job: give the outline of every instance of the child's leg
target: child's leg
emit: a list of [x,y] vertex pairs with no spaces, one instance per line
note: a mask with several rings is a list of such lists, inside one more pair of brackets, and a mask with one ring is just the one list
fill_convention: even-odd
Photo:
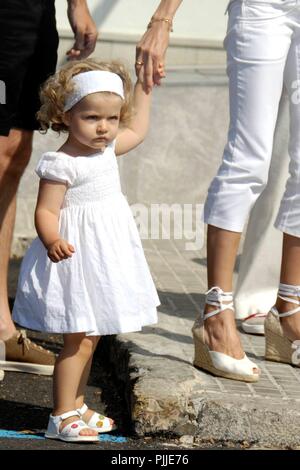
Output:
[[84,399],[85,391],[87,383],[89,377],[93,358],[91,357],[89,361],[85,367],[82,375],[80,381],[76,396],[76,409],[77,409],[82,407],[84,403]]
[[88,338],[92,338],[93,346],[92,352],[91,356],[89,360],[86,364],[80,379],[79,384],[76,395],[76,409],[82,407],[84,403],[84,396],[87,383],[90,373],[92,363],[93,355],[95,351],[97,345],[100,339],[100,336],[88,336]]
[[[76,399],[81,380],[85,370],[91,361],[94,349],[99,337],[89,337],[82,333],[64,334],[64,346],[56,362],[54,373],[53,389],[54,401],[54,408],[52,414],[56,416],[66,412],[76,409]],[[83,429],[79,435],[96,435],[97,432],[87,429]],[[62,422],[61,429],[70,422],[74,421],[79,418],[71,417]]]
[[[84,402],[84,396],[87,383],[90,373],[92,362],[93,357],[91,357],[89,361],[86,365],[84,369],[83,373],[81,377],[77,393],[76,402],[76,409],[80,408],[83,406]],[[85,422],[88,422],[92,416],[95,412],[95,410],[92,410],[88,409],[84,414],[82,417]],[[100,338],[100,336],[93,336],[94,341],[93,350],[93,355]],[[114,420],[110,419],[109,419],[112,425],[114,424]]]

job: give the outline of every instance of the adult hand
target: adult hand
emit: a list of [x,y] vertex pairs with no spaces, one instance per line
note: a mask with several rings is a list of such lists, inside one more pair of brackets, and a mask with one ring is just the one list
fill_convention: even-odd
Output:
[[70,0],[68,3],[68,10],[67,10],[69,21],[75,37],[75,41],[73,47],[67,52],[68,60],[77,59],[85,59],[94,51],[96,44],[98,33],[96,26],[89,12],[87,5],[85,1],[74,1]]
[[161,85],[161,79],[165,77],[164,64],[166,51],[169,44],[169,24],[163,21],[155,21],[145,33],[137,45],[136,50],[136,59],[135,68],[137,77],[139,77],[140,71],[143,66],[144,73],[143,84],[145,92],[150,92],[154,85]]

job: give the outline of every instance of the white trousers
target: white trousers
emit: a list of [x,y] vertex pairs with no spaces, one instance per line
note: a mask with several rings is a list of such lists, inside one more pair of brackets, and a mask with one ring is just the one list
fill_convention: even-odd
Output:
[[250,210],[266,186],[267,182],[273,146],[273,139],[280,98],[284,84],[289,97],[290,120],[289,157],[290,155],[289,176],[276,220],[275,225],[281,231],[299,237],[300,233],[300,60],[300,0],[232,0],[229,6],[228,30],[224,43],[227,53],[227,71],[229,79],[230,109],[230,124],[227,143],[225,148],[221,165],[209,188],[204,210],[205,223],[231,231],[242,232]]
[[288,111],[288,97],[284,94],[281,99],[275,133],[273,151],[267,186],[256,202],[251,213],[247,227],[235,290],[235,308],[236,318],[241,319],[255,313],[267,313],[275,303],[280,275],[280,255],[282,248],[282,233],[275,229],[273,225],[279,203],[284,190],[284,186],[288,175],[288,128],[289,124]]

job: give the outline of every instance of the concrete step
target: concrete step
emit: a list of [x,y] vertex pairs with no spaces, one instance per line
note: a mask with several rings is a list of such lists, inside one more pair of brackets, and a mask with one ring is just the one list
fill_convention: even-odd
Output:
[[[201,265],[194,256],[178,250],[175,242],[169,240],[169,250],[159,251],[159,241],[146,241],[145,248],[161,301],[159,309],[159,321],[157,325],[144,328],[142,332],[122,335],[105,340],[105,360],[108,360],[114,373],[121,381],[135,431],[139,435],[169,433],[181,436],[185,435],[192,436],[194,441],[200,444],[205,442],[256,445],[263,447],[281,447],[298,448],[300,432],[300,369],[286,365],[264,360],[265,337],[244,334],[241,330],[242,344],[248,356],[257,363],[262,372],[259,383],[251,384],[215,377],[192,366],[194,351],[191,330],[194,320],[204,302],[203,287],[205,266]],[[189,289],[191,270],[199,288]],[[160,262],[155,264],[153,254],[155,244]],[[181,288],[173,288],[172,284],[175,277]],[[176,258],[177,270],[171,267]],[[164,274],[166,265],[169,275]]]

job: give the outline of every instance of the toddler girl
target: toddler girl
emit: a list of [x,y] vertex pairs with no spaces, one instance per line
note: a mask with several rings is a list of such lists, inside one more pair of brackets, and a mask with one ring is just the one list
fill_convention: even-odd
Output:
[[143,251],[137,228],[129,206],[121,190],[116,156],[126,153],[141,143],[145,137],[148,127],[151,96],[145,93],[139,78],[136,83],[132,100],[130,77],[121,64],[107,64],[90,59],[69,64],[47,80],[41,92],[42,107],[37,115],[43,128],[68,133],[67,140],[57,152],[45,152],[35,170],[41,179],[35,215],[35,224],[39,237],[34,240],[23,260],[13,312],[14,321],[25,327],[40,331],[63,333],[64,345],[57,359],[54,372],[54,408],[50,416],[46,437],[70,441],[98,441],[98,432],[107,432],[114,428],[113,421],[89,409],[84,402],[84,391],[89,375],[93,353],[101,335],[109,335],[140,330],[143,325],[156,323],[159,299]]

